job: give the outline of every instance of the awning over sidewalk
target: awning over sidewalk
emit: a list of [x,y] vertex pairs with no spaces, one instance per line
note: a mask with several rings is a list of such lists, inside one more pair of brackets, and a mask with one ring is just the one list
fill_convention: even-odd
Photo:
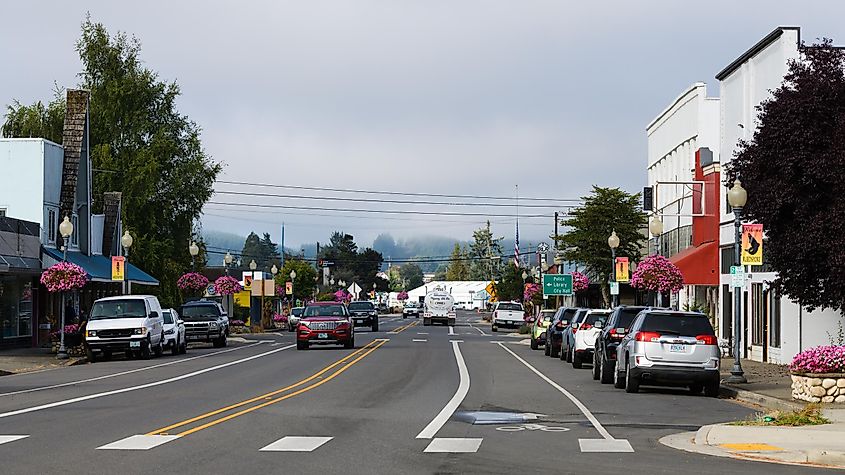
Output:
[[[67,260],[82,267],[88,274],[92,281],[101,282],[113,282],[111,279],[111,262],[110,258],[100,255],[94,255],[88,256],[79,252],[71,251],[67,253]],[[126,280],[135,284],[148,285],[159,285],[159,281],[130,263],[126,263]],[[57,261],[62,261],[63,257],[62,252],[56,249],[47,248],[43,248],[44,252]]]
[[719,286],[719,253],[718,243],[714,241],[710,241],[702,244],[696,247],[686,249],[672,256],[669,260],[679,268],[684,278],[684,284],[693,285],[698,285]]
[[0,273],[7,272],[12,272],[20,274],[31,274],[36,275],[41,273],[41,262],[37,259],[24,257],[0,255]]

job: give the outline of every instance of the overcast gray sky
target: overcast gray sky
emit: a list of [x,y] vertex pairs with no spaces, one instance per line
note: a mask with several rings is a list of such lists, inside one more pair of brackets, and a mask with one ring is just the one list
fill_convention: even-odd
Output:
[[[53,84],[73,86],[80,66],[74,47],[86,10],[112,32],[125,31],[142,40],[142,59],[164,79],[176,79],[184,92],[178,106],[202,127],[206,152],[226,165],[221,180],[309,186],[455,194],[513,195],[517,183],[523,196],[578,198],[594,184],[636,191],[646,183],[646,124],[694,81],[707,81],[712,94],[719,94],[714,74],[779,25],[801,25],[803,39],[830,37],[843,44],[845,2],[839,1],[506,1],[481,0],[247,1],[43,2],[5,2],[0,9],[0,102],[48,100]],[[258,212],[209,204],[204,227],[235,232],[268,231],[278,240],[278,223],[286,222],[286,244],[325,240],[332,229],[344,229],[366,246],[380,231],[402,236],[433,234],[468,239],[484,217],[399,215],[373,216],[297,210]],[[339,208],[514,213],[512,208],[502,209],[277,199],[265,199],[264,203]],[[522,238],[550,235],[553,224],[551,219],[521,219]],[[513,218],[494,217],[495,234],[513,236]],[[317,196],[353,196],[266,188],[251,191]],[[258,197],[217,196],[214,202],[262,202]],[[522,213],[551,215],[553,210],[523,209]],[[248,191],[245,187],[220,185],[218,189]]]

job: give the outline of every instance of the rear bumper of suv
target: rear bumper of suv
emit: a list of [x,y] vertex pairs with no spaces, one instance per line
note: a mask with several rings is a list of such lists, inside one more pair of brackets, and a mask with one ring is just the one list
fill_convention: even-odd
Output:
[[631,368],[632,375],[640,379],[643,384],[662,384],[673,385],[696,384],[703,384],[712,383],[720,381],[720,374],[719,369],[707,369],[653,365],[649,367],[639,367]]

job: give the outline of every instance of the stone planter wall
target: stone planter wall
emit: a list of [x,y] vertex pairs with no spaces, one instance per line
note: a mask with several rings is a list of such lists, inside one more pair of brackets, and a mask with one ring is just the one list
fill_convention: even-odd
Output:
[[836,374],[819,374],[791,375],[792,381],[792,395],[794,399],[810,402],[839,403],[845,403],[845,374],[838,373]]

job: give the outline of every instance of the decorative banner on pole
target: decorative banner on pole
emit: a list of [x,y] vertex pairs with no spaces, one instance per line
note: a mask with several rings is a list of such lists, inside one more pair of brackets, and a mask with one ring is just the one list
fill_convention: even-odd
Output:
[[285,282],[285,291],[286,295],[292,295],[293,293],[293,283],[289,281]]
[[758,266],[763,264],[763,224],[742,224],[741,265],[756,265]]
[[235,294],[234,295],[234,301],[236,305],[242,308],[250,308],[250,293],[248,290],[244,290]]
[[121,256],[112,256],[112,274],[111,281],[123,281],[125,277],[125,257]]
[[629,259],[626,257],[617,257],[615,266],[616,272],[615,271],[616,276],[615,281],[620,283],[624,283],[629,282]]
[[253,281],[253,273],[251,272],[246,272],[246,271],[242,273],[243,283],[243,290],[246,291],[252,290],[251,289]]

